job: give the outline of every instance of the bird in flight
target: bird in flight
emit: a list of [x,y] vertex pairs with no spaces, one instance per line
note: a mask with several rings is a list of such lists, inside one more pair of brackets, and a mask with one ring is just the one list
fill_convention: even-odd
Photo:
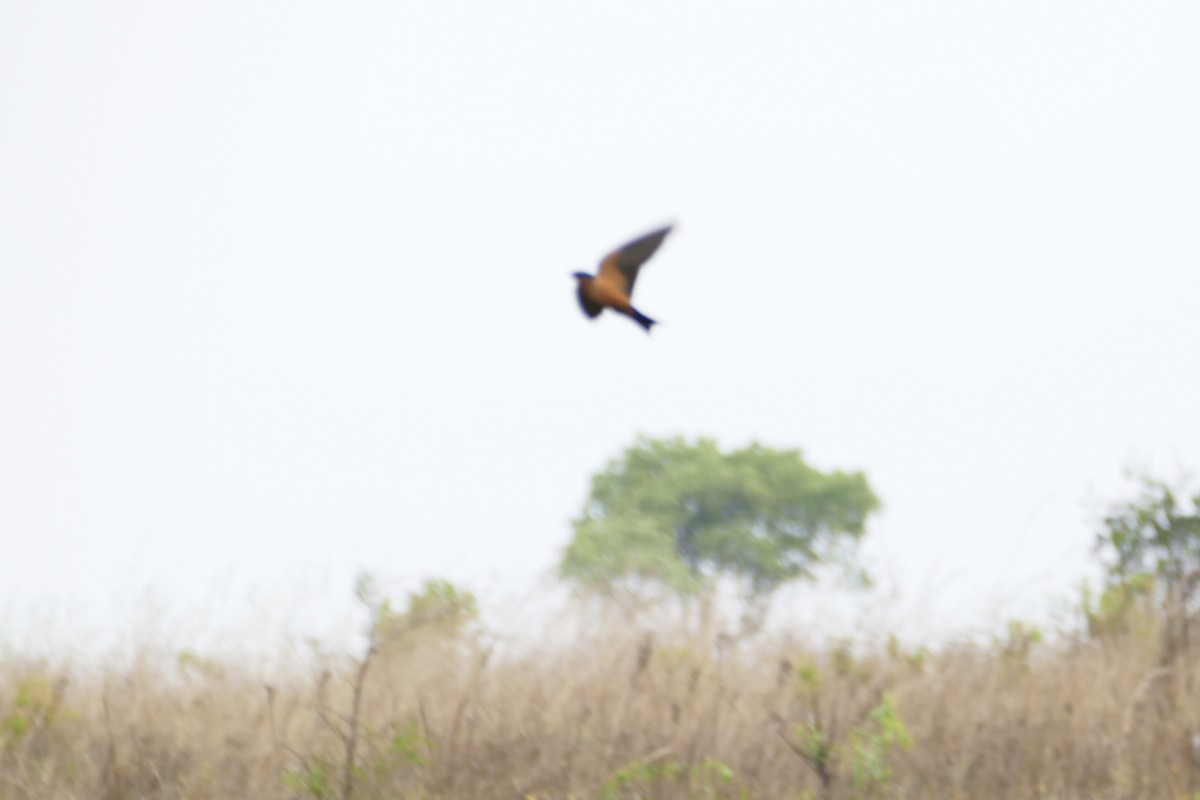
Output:
[[638,311],[631,303],[631,297],[639,269],[654,254],[673,227],[667,226],[628,243],[609,254],[601,261],[600,268],[594,276],[584,272],[577,272],[572,275],[576,279],[578,300],[585,314],[594,319],[607,307],[631,318],[649,332],[656,321]]

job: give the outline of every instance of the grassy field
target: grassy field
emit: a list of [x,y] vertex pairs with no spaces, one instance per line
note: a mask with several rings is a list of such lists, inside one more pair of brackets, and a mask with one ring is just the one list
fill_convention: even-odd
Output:
[[184,651],[167,660],[146,655],[82,667],[5,655],[0,666],[0,798],[885,798],[1194,798],[1200,786],[1193,736],[1200,732],[1200,692],[1187,659],[1160,666],[1153,637],[1128,635],[1105,642],[1062,639],[1047,643],[1018,625],[991,643],[913,652],[892,644],[834,647],[818,652],[777,638],[718,651],[661,631],[651,633],[631,625],[566,637],[554,629],[520,655],[491,651],[479,637],[429,626],[381,639],[369,658],[303,655],[265,680],[256,671]]

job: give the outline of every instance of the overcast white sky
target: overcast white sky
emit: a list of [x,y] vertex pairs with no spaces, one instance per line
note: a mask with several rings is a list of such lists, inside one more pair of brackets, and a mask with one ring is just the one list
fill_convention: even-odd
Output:
[[[353,574],[366,567],[397,586],[439,574],[491,593],[531,591],[565,546],[592,474],[642,432],[801,448],[817,468],[863,469],[885,502],[866,551],[909,611],[932,627],[974,624],[999,602],[1018,614],[1070,589],[1089,568],[1089,499],[1111,499],[1131,459],[1168,477],[1200,467],[1200,314],[1200,6],[1193,2],[410,2],[7,2],[0,13],[0,643],[28,635],[29,624],[119,629],[148,602],[215,626],[247,610],[265,624],[299,626],[350,603]],[[669,220],[680,226],[641,275],[636,301],[662,323],[650,337],[622,317],[582,318],[569,276],[625,240]]]

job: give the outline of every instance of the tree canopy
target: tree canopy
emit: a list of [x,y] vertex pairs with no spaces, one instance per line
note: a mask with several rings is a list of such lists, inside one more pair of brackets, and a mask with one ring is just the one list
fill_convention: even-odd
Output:
[[1160,480],[1143,477],[1140,496],[1134,500],[1114,505],[1106,516],[1094,544],[1107,572],[1109,596],[1131,597],[1148,592],[1156,596],[1163,616],[1163,659],[1168,660],[1188,649],[1190,623],[1200,599],[1200,491],[1189,497]]
[[698,594],[723,576],[736,580],[744,598],[764,598],[786,582],[811,576],[814,567],[840,557],[863,535],[867,518],[880,504],[862,472],[822,472],[808,465],[799,450],[777,450],[757,443],[726,453],[712,440],[652,439],[643,437],[592,479],[591,492],[580,517],[574,521],[574,537],[565,554],[559,573],[565,580],[590,589],[664,589],[682,596]]

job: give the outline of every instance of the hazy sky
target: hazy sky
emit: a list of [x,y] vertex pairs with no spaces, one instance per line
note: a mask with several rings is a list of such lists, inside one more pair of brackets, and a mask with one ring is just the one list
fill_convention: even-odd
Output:
[[[1074,585],[1089,567],[1090,501],[1112,499],[1131,460],[1169,477],[1200,466],[1200,314],[1200,6],[1193,2],[656,2],[6,2],[0,14],[0,643],[37,620],[118,628],[150,601],[180,619],[221,620],[247,610],[269,625],[295,625],[350,604],[353,574],[366,567],[398,587],[437,574],[492,592],[531,590],[565,547],[592,474],[642,432],[801,448],[817,468],[863,469],[885,503],[866,548],[878,571],[901,588],[898,604],[931,626],[971,624],[999,603],[1020,614]],[[679,226],[641,276],[636,301],[662,323],[649,337],[625,318],[584,319],[568,276],[627,239],[670,220]]]

